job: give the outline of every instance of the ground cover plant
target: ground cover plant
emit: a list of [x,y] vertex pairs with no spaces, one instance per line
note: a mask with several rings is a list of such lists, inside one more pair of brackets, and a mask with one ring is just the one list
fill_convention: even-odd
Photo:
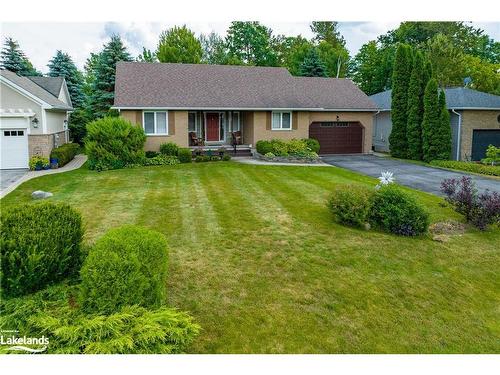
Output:
[[[492,227],[483,232],[470,228],[444,242],[433,241],[432,236],[405,237],[373,230],[368,231],[335,223],[326,204],[335,186],[350,184],[374,188],[378,180],[333,167],[314,167],[245,165],[233,162],[220,163],[191,163],[168,167],[123,169],[96,173],[85,168],[57,175],[44,176],[28,181],[2,199],[2,210],[31,200],[30,193],[38,188],[53,192],[52,201],[69,203],[81,212],[86,229],[84,243],[93,244],[111,228],[133,223],[160,232],[168,238],[170,246],[167,304],[189,312],[203,329],[187,350],[193,353],[494,353],[500,352],[498,304],[500,285],[498,277],[500,231]],[[464,217],[442,202],[444,198],[400,187],[426,207],[432,224],[453,220],[463,223]]]

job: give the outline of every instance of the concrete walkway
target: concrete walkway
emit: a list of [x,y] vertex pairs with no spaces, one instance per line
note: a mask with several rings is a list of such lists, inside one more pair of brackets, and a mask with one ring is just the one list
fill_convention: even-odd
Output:
[[445,179],[453,178],[458,179],[464,176],[470,176],[475,183],[480,193],[487,190],[500,192],[500,179],[485,177],[464,172],[457,172],[444,169],[421,165],[385,157],[381,157],[373,155],[331,155],[325,156],[321,159],[327,163],[373,177],[379,177],[382,171],[389,171],[394,173],[395,182],[412,188],[442,196],[440,189],[441,182]]
[[331,165],[327,163],[321,161],[317,163],[294,163],[274,162],[270,162],[249,157],[234,157],[230,159],[240,163],[246,164],[261,165],[269,165],[292,166],[296,166],[319,167],[331,167]]
[[37,171],[32,171],[16,170],[17,174],[10,172],[12,171],[4,170],[0,171],[2,175],[1,179],[2,181],[1,189],[0,194],[0,198],[2,198],[26,181],[42,176],[47,175],[61,173],[77,169],[81,167],[87,160],[87,156],[83,154],[75,155],[75,158],[63,167],[57,169],[53,169]]

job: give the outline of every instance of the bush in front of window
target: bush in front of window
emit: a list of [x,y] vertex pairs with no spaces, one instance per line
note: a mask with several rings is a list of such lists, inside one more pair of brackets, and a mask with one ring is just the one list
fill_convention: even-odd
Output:
[[272,146],[270,141],[266,140],[258,140],[256,144],[256,149],[259,154],[264,155],[268,153],[272,152]]
[[275,139],[271,140],[271,152],[277,156],[288,156],[288,146],[287,142],[278,139]]
[[56,282],[76,274],[80,267],[82,258],[81,245],[83,234],[83,228],[81,215],[69,205],[44,202],[38,204],[17,206],[11,210],[3,210],[0,217],[1,270],[0,275],[1,291],[3,296],[18,296],[28,294],[41,289],[51,283]]
[[160,155],[160,153],[156,151],[145,151],[145,154],[146,158],[153,158],[159,155]]
[[143,148],[146,140],[145,132],[141,127],[132,125],[132,123],[120,117],[106,117],[93,121],[87,125],[87,135],[85,138],[85,147],[88,158],[88,168],[96,171],[122,168],[130,164],[141,164],[145,156]]
[[168,142],[160,145],[160,153],[164,155],[172,156],[176,156],[178,155],[179,147],[178,145],[172,142]]
[[166,285],[168,270],[168,250],[167,241],[163,234],[139,226],[127,225],[108,231],[104,236],[100,238],[90,250],[81,270],[81,279],[80,300],[83,311],[94,313],[112,313],[125,306],[132,305],[139,305],[145,307],[160,307],[166,300],[167,291]]
[[192,151],[188,148],[180,148],[178,151],[177,155],[180,162],[183,163],[191,163],[192,161]]

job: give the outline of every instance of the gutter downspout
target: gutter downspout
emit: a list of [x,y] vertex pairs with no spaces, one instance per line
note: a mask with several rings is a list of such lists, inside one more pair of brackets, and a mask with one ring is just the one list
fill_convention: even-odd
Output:
[[456,155],[457,161],[460,161],[461,140],[461,132],[462,118],[461,114],[455,111],[455,109],[451,109],[452,113],[456,114],[458,117],[458,127],[457,144],[457,148]]
[[[373,140],[375,139],[376,141],[377,136],[376,132],[377,128],[377,122],[378,124],[377,115],[382,111],[378,110],[374,115],[374,120],[375,118],[374,124],[374,128],[376,129],[372,129],[372,153],[375,151],[375,146]],[[373,134],[375,134],[375,136],[374,138]]]

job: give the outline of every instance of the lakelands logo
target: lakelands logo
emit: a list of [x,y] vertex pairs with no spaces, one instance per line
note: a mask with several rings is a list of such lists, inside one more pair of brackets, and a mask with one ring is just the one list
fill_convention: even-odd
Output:
[[39,337],[35,337],[19,336],[18,331],[12,330],[0,330],[0,344],[2,347],[2,351],[22,351],[32,353],[41,353],[46,351],[49,343],[49,339],[43,335]]

